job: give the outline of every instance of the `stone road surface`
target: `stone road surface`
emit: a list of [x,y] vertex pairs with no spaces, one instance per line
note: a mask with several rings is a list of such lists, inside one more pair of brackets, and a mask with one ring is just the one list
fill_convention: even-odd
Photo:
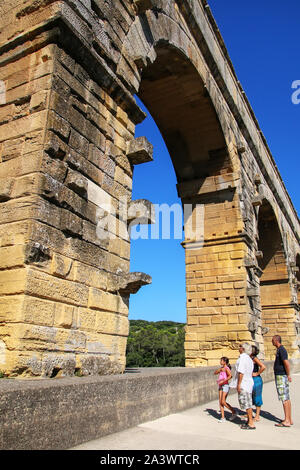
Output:
[[[72,449],[85,450],[218,450],[222,449],[233,450],[268,450],[283,449],[300,450],[300,373],[292,375],[293,382],[290,386],[294,425],[289,428],[276,428],[274,424],[283,418],[282,404],[278,401],[274,381],[264,384],[263,397],[264,402],[261,420],[256,426],[256,430],[247,431],[239,429],[242,421],[238,418],[233,422],[227,421],[221,425],[218,421],[218,400],[208,403],[140,425],[130,429],[79,445]],[[229,395],[228,402],[238,409],[237,394]]]

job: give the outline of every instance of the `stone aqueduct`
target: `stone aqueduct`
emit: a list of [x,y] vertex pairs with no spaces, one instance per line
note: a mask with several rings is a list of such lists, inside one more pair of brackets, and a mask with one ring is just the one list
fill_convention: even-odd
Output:
[[[154,117],[169,149],[178,181],[178,193],[183,203],[203,204],[205,209],[204,247],[199,248],[199,240],[186,238],[182,244],[186,254],[187,319],[185,348],[187,367],[215,365],[222,355],[237,358],[237,343],[244,340],[259,344],[266,359],[274,357],[270,339],[275,332],[281,334],[292,358],[300,358],[300,336],[299,298],[300,234],[299,220],[253,112],[235,73],[221,36],[205,0],[3,0],[1,4],[0,57],[0,76],[6,92],[0,107],[0,297],[0,370],[11,376],[43,376],[121,373],[124,369],[130,295],[152,280],[144,273],[129,273],[130,243],[124,231],[108,239],[98,237],[96,231],[101,203],[110,202],[116,213],[107,214],[122,228],[122,201],[128,202],[128,212],[136,204],[131,199],[134,166],[151,160],[151,145],[143,138],[135,139],[135,126],[146,117],[136,104],[134,95],[138,95]],[[144,200],[144,208],[152,204]]]

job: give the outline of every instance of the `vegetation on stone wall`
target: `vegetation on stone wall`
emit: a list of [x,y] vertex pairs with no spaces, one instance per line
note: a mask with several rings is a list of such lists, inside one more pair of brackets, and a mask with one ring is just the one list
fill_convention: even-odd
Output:
[[184,328],[185,324],[169,321],[149,322],[145,320],[131,320],[126,354],[127,358],[126,367],[176,367],[185,365],[184,352],[184,341],[185,333]]

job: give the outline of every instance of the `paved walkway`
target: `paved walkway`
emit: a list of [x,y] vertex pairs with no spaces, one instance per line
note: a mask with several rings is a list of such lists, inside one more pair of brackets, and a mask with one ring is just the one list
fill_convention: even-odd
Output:
[[[282,404],[278,401],[274,381],[264,385],[263,397],[264,403],[261,420],[256,426],[256,430],[247,431],[239,429],[242,422],[239,417],[233,422],[218,423],[219,416],[218,412],[219,408],[218,401],[215,401],[155,420],[118,433],[85,443],[74,448],[82,450],[216,450],[223,449],[234,450],[238,449],[243,450],[253,449],[257,450],[294,449],[300,450],[300,374],[292,374],[293,381],[290,385],[294,425],[289,428],[278,428],[274,426],[283,416]],[[237,394],[228,397],[229,403],[238,408]]]

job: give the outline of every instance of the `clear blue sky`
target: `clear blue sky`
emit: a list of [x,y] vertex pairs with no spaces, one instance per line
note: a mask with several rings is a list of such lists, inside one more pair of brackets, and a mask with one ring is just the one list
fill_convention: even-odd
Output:
[[[292,104],[292,82],[300,79],[300,30],[299,26],[300,12],[300,0],[291,0],[287,3],[277,0],[265,0],[258,2],[235,0],[210,0],[210,6],[224,40],[238,77],[244,89],[261,127],[294,205],[299,215],[300,209],[299,182],[300,132],[300,105]],[[130,319],[186,321],[185,271],[184,252],[179,240],[133,240],[131,244],[131,271],[141,271],[151,275],[153,279],[152,285],[144,287],[130,298]],[[178,202],[175,173],[167,150],[158,129],[148,113],[148,118],[136,128],[136,136],[145,135],[154,146],[154,162],[134,167],[133,199],[145,198],[155,203],[164,203],[172,204]]]

